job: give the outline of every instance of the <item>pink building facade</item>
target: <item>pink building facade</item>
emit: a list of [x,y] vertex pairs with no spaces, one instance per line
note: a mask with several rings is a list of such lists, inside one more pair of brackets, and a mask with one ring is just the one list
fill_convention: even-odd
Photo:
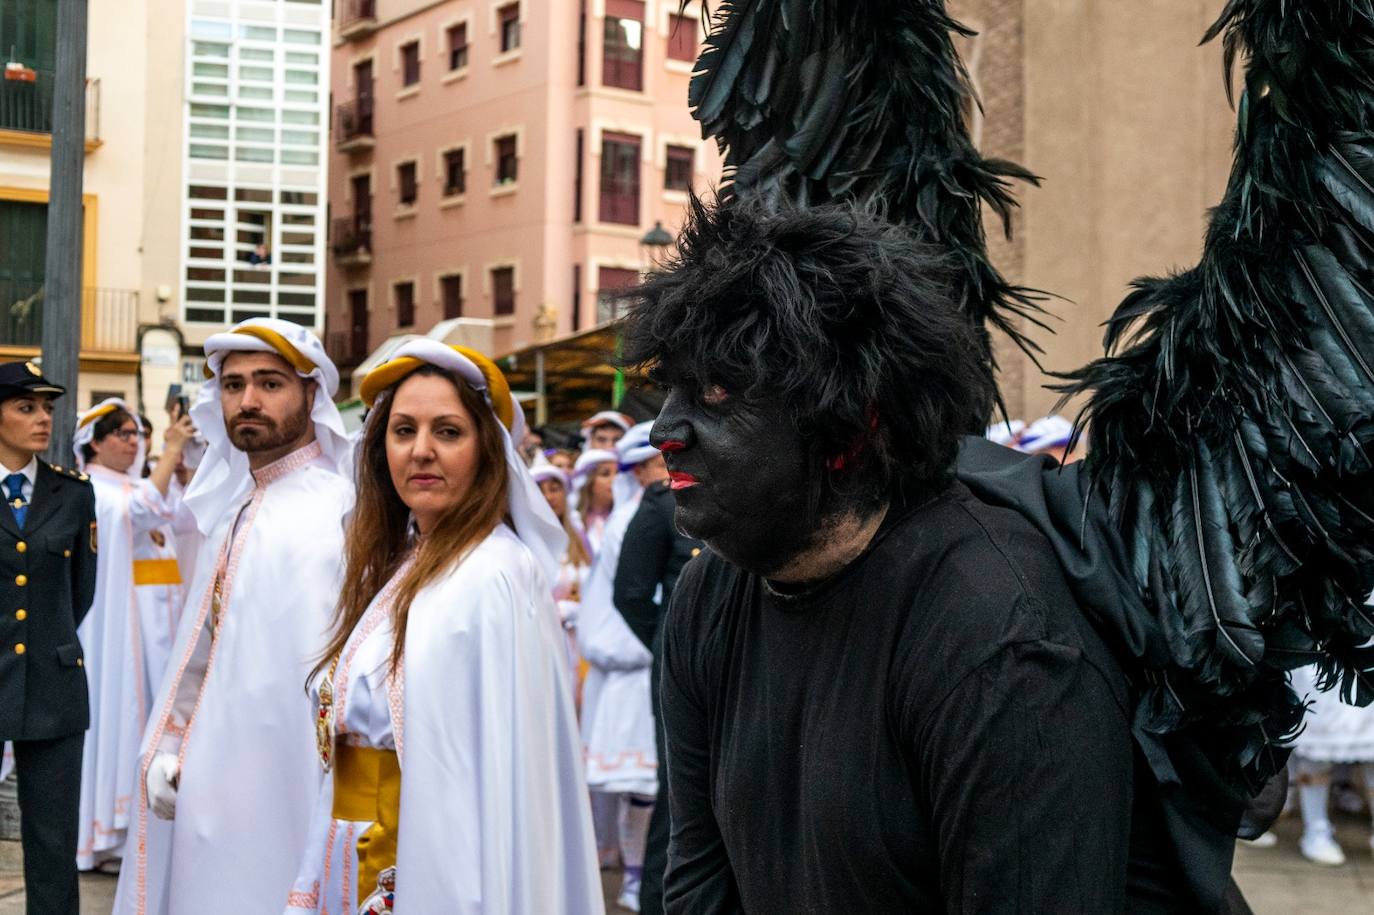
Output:
[[720,160],[712,144],[703,142],[687,107],[688,84],[702,30],[697,9],[681,20],[675,0],[336,0],[332,87],[333,115],[329,191],[331,218],[326,327],[330,353],[344,366],[355,366],[392,336],[426,333],[448,318],[472,319],[486,328],[493,356],[595,325],[611,317],[603,294],[634,282],[658,252],[641,241],[656,222],[674,234],[682,219],[688,187],[702,192],[719,180]]

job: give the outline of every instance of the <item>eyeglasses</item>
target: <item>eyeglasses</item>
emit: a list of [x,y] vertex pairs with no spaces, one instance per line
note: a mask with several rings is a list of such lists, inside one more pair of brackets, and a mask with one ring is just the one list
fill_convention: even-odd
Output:
[[119,439],[124,442],[129,442],[134,441],[140,436],[140,431],[136,429],[119,429],[110,433],[111,436]]

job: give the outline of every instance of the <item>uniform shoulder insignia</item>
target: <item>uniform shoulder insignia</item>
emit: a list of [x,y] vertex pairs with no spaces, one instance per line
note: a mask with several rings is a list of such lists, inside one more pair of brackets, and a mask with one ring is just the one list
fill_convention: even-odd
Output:
[[46,464],[52,471],[60,476],[83,482],[89,481],[89,475],[75,469],[53,464]]

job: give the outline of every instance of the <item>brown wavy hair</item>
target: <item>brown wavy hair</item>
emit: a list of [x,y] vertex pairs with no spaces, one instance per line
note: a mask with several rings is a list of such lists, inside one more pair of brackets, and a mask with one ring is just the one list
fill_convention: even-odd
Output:
[[372,600],[393,577],[410,551],[410,511],[394,488],[386,452],[387,431],[395,392],[410,379],[425,376],[440,376],[452,383],[475,425],[479,451],[476,474],[466,497],[450,509],[420,541],[416,558],[399,586],[392,605],[394,642],[390,661],[393,671],[403,656],[409,608],[418,592],[453,567],[464,555],[506,520],[509,483],[506,468],[505,447],[500,423],[481,394],[451,374],[431,365],[423,365],[382,394],[368,417],[356,470],[357,501],[345,536],[345,577],[334,615],[329,643],[309,677],[313,680],[328,668],[341,651]]

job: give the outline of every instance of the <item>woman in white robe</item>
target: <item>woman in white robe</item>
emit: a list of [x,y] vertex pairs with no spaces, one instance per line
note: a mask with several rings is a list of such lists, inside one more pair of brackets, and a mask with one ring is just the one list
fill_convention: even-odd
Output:
[[524,421],[499,369],[479,353],[416,339],[368,375],[362,386],[364,401],[375,402],[358,459],[358,505],[348,533],[347,568],[333,637],[313,680],[321,760],[329,771],[286,913],[394,912],[404,915],[581,915],[604,912],[563,641],[550,587],[566,538],[514,448]]
[[134,543],[148,536],[156,520],[131,510],[144,485],[136,475],[142,464],[138,423],[123,401],[112,397],[79,416],[74,448],[78,464],[88,471],[95,491],[99,540],[96,593],[92,606],[79,628],[90,691],[91,723],[83,750],[77,868],[87,871],[122,855],[137,785],[138,748],[147,714],[148,697],[144,680],[139,614],[134,589]]
[[585,674],[583,661],[577,646],[576,632],[582,592],[586,585],[591,563],[590,549],[581,532],[572,522],[572,514],[568,502],[570,479],[568,474],[540,456],[530,465],[530,472],[554,515],[562,525],[568,540],[568,546],[561,559],[553,590],[561,624],[567,636],[569,665],[573,679],[575,700],[580,710],[582,680]]

